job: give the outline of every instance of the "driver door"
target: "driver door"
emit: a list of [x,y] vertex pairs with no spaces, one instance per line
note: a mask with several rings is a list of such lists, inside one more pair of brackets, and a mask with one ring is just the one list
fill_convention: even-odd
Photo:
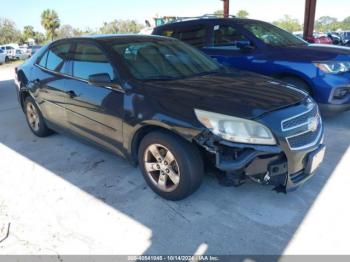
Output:
[[259,51],[250,40],[233,25],[229,24],[216,24],[211,27],[210,34],[210,39],[207,47],[203,48],[203,51],[217,61],[225,66],[238,69],[245,70],[253,71],[252,68],[256,66],[256,57],[262,55]]
[[124,94],[122,89],[117,89],[106,86],[98,86],[88,82],[89,76],[97,74],[108,74],[110,78],[113,82],[117,81],[116,75],[113,68],[107,56],[100,47],[93,42],[85,41],[78,41],[76,44],[70,60],[70,74],[72,77],[67,78],[66,83],[68,89],[67,94],[67,112],[68,124],[73,132],[114,152],[119,153],[122,145],[122,127]]

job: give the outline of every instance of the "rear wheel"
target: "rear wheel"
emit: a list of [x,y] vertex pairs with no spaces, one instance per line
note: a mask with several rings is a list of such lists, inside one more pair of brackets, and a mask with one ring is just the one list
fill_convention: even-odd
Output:
[[25,100],[24,106],[26,118],[28,124],[31,130],[36,136],[41,137],[45,137],[51,134],[52,134],[52,132],[46,125],[43,117],[33,98],[29,97],[28,96]]
[[281,80],[285,82],[293,85],[297,88],[305,92],[310,95],[312,95],[312,91],[309,85],[307,84],[302,80],[296,77],[282,77]]
[[166,199],[171,200],[180,200],[188,196],[198,189],[201,183],[204,174],[203,163],[197,148],[193,145],[179,137],[163,132],[152,132],[144,137],[140,144],[139,153],[139,164],[144,177],[147,183],[152,189],[156,193]]

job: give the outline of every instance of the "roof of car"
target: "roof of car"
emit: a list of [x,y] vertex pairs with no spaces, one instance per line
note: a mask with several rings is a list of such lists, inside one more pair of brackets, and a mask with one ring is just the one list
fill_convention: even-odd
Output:
[[232,17],[230,18],[221,18],[215,17],[217,18],[195,18],[191,19],[181,20],[176,21],[167,23],[156,27],[157,29],[159,28],[163,28],[172,27],[181,24],[199,24],[207,23],[209,24],[223,22],[223,21],[230,22],[240,22],[238,23],[245,22],[262,22],[264,21],[255,20],[253,19]]
[[160,39],[158,40],[165,39],[174,40],[173,38],[169,38],[161,36],[153,35],[130,34],[102,34],[100,35],[89,35],[77,37],[69,38],[65,38],[54,41],[53,43],[56,42],[68,40],[78,40],[85,39],[90,40],[92,39],[98,41],[102,41],[121,40],[130,40],[134,41],[136,40],[155,39]]
[[84,36],[88,38],[104,39],[108,39],[123,38],[151,38],[155,37],[158,38],[158,36],[147,35],[135,34],[100,34],[96,35],[92,35]]

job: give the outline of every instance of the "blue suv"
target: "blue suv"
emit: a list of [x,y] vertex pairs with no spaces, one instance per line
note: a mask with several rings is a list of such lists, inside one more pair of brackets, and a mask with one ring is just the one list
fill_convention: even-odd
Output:
[[152,34],[176,38],[198,48],[215,59],[223,65],[243,70],[251,71],[276,78],[294,85],[312,95],[324,112],[328,113],[345,111],[350,109],[350,48],[335,46],[309,44],[303,40],[271,24],[257,20],[233,18],[207,18],[205,19],[192,19],[170,23],[155,28]]

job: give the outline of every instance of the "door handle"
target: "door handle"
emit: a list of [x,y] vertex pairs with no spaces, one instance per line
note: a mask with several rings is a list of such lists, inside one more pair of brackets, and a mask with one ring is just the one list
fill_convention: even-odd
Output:
[[70,91],[66,91],[66,94],[71,98],[77,97],[77,94],[72,90],[68,90]]

